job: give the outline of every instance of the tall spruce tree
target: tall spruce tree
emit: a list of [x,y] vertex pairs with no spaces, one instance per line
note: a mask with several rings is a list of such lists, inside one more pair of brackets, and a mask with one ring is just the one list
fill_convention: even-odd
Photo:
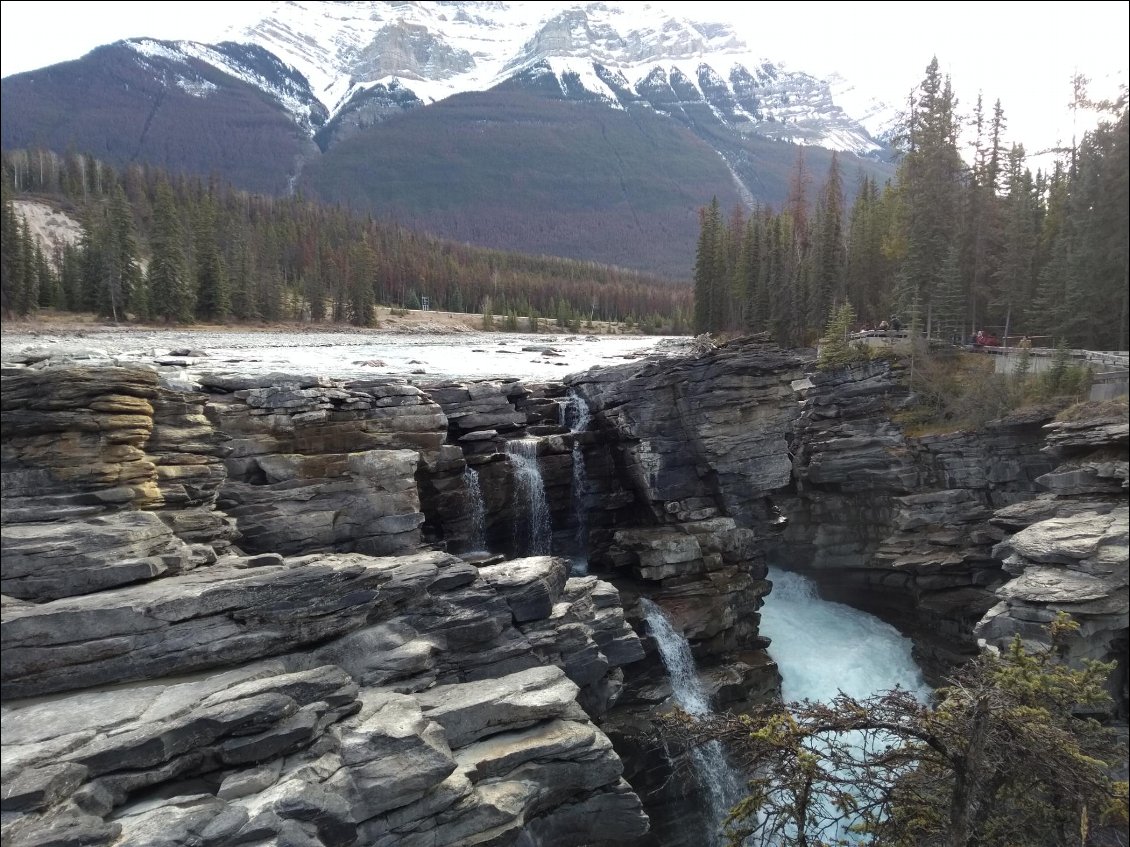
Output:
[[216,204],[210,191],[198,202],[194,224],[194,252],[193,259],[196,293],[195,311],[197,316],[207,321],[222,322],[229,317],[231,310],[231,297],[226,268],[218,241]]
[[818,202],[814,237],[811,244],[814,254],[812,265],[812,280],[807,317],[809,326],[818,325],[834,303],[841,302],[845,296],[845,281],[846,249],[844,233],[844,198],[843,181],[837,155],[833,152],[826,180]]
[[933,292],[940,288],[940,274],[957,233],[959,206],[964,168],[957,146],[958,130],[955,98],[948,78],[942,76],[936,56],[930,63],[917,93],[907,132],[908,148],[899,170],[900,191],[903,196],[903,226],[906,242],[906,254],[900,267],[897,307],[904,312],[916,301],[929,314]]
[[699,334],[715,330],[715,301],[718,296],[722,281],[719,274],[722,258],[719,254],[723,228],[722,218],[718,198],[714,197],[710,205],[700,211],[700,232],[696,252],[694,272],[694,333]]
[[153,313],[167,321],[185,323],[192,323],[195,313],[195,287],[189,273],[184,246],[184,235],[173,192],[169,184],[163,180],[157,186],[151,242],[151,256],[148,272],[148,283],[153,296]]

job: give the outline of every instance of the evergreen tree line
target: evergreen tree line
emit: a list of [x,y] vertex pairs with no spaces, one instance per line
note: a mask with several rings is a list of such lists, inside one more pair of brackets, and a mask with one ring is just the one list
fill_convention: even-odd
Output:
[[[247,194],[213,180],[176,176],[138,164],[119,172],[87,155],[34,150],[6,152],[3,157],[2,270],[2,305],[5,316],[29,314],[42,307],[95,312],[115,320],[211,321],[304,320],[374,324],[376,304],[419,309],[425,296],[434,310],[548,318],[571,327],[590,321],[635,321],[652,331],[683,332],[689,327],[691,293],[688,286],[626,270],[560,258],[521,255],[451,243],[298,197],[281,199]],[[42,199],[75,215],[83,225],[82,239],[47,256],[13,203],[22,197]]]
[[969,123],[974,146],[970,165],[960,155],[961,120],[949,79],[941,75],[935,58],[910,102],[901,141],[902,154],[897,179],[882,187],[864,177],[853,206],[845,207],[842,172],[835,157],[814,199],[801,150],[785,209],[736,210],[726,219],[716,200],[702,211],[694,274],[694,332],[769,332],[784,346],[812,345],[836,307],[850,301],[862,325],[895,318],[940,339],[964,339],[983,328],[1001,337],[1031,336],[1042,347],[1064,342],[1075,348],[1126,350],[1128,341],[1130,165],[1126,90],[1113,104],[1088,102],[1078,79],[1074,106],[1104,109],[1107,119],[1059,156],[1049,171],[1031,172],[1023,145],[1005,143],[1006,121],[999,100],[988,116],[979,97]]

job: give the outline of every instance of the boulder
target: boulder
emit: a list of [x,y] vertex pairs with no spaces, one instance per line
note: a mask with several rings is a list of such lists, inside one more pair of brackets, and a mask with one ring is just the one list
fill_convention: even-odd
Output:
[[547,556],[538,556],[512,560],[478,569],[480,574],[505,599],[511,610],[516,624],[548,617],[562,593],[568,577],[569,566],[565,559]]

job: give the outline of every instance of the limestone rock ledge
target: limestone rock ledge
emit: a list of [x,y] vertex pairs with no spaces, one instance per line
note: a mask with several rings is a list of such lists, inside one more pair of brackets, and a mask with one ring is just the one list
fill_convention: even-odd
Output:
[[1046,452],[1060,464],[1038,481],[1051,492],[1036,499],[996,511],[991,521],[1008,535],[993,551],[1013,578],[996,589],[997,602],[978,623],[976,631],[982,642],[998,649],[1019,635],[1030,648],[1047,644],[1046,624],[1060,612],[1068,612],[1081,628],[1066,644],[1068,658],[1113,661],[1119,666],[1111,687],[1122,719],[1130,710],[1127,663],[1128,631],[1130,623],[1130,510],[1127,499],[1128,429],[1123,415],[1104,414],[1075,421],[1048,424]]
[[436,552],[381,559],[355,554],[227,557],[208,567],[131,586],[36,604],[8,600],[0,624],[3,646],[3,836],[6,844],[229,844],[266,840],[317,845],[441,845],[523,843],[535,833],[563,845],[634,839],[648,830],[640,799],[622,779],[623,763],[581,705],[598,715],[619,695],[620,666],[643,656],[639,641],[625,622],[615,589],[593,577],[565,579],[566,562],[546,557],[499,565],[487,575],[450,555]]
[[[445,552],[420,551],[421,477],[463,468],[446,444],[447,417],[417,388],[395,379],[340,384],[319,376],[207,376],[192,385],[138,366],[6,368],[3,384],[3,598],[0,625],[3,738],[3,844],[219,845],[249,843],[344,845],[583,844],[632,841],[647,831],[648,821],[607,736],[594,724],[623,694],[623,667],[644,655],[613,586],[594,577],[569,579],[567,562],[546,556],[479,569]],[[552,413],[556,404],[535,397],[524,422]]]

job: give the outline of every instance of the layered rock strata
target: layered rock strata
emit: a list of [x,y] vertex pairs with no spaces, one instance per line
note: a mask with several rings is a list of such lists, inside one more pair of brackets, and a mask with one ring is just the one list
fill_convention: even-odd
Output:
[[[588,404],[594,423],[593,431],[580,436],[588,485],[590,562],[619,588],[638,630],[647,631],[636,598],[647,597],[660,605],[691,646],[702,681],[717,708],[743,709],[779,697],[779,675],[758,633],[759,609],[771,586],[766,580],[765,545],[781,519],[771,499],[789,485],[791,469],[786,440],[798,409],[790,383],[801,376],[799,359],[757,339],[744,339],[700,356],[649,360],[568,377],[568,386]],[[664,745],[652,726],[654,714],[672,708],[671,688],[654,644],[648,643],[648,660],[628,667],[624,694],[603,725],[628,763],[628,779],[643,796],[662,845],[696,845],[719,823],[702,817],[709,804],[694,781],[675,776]]]
[[1002,650],[1017,635],[1030,647],[1048,646],[1047,624],[1063,611],[1081,627],[1062,644],[1068,659],[1114,661],[1118,667],[1111,685],[1121,718],[1126,719],[1129,701],[1127,661],[1128,631],[1130,624],[1130,505],[1127,500],[1130,432],[1125,405],[1117,409],[1108,404],[1076,420],[1056,421],[1046,426],[1046,454],[1057,462],[1055,469],[1037,479],[1048,492],[1035,499],[996,511],[990,521],[1008,535],[993,550],[1012,579],[996,589],[997,602],[979,623],[976,630],[983,643]]
[[357,551],[378,555],[413,551],[421,545],[420,526],[424,521],[416,479],[418,466],[435,466],[440,460],[446,424],[442,411],[417,388],[395,378],[334,385],[328,378],[270,375],[259,377],[204,376],[202,386],[214,392],[206,409],[215,426],[230,438],[226,463],[228,478],[223,487],[220,504],[236,521],[243,549],[290,554],[305,550]]
[[972,627],[997,600],[993,590],[1008,578],[993,550],[1003,533],[989,521],[993,511],[1036,495],[1038,478],[1051,470],[1041,427],[1052,413],[1038,410],[991,423],[979,430],[910,438],[891,418],[908,398],[899,362],[878,361],[846,368],[813,372],[798,388],[803,400],[791,443],[794,460],[795,496],[782,503],[791,518],[774,554],[784,565],[812,572],[826,595],[879,614],[913,636],[928,669],[939,673],[977,650]]
[[316,845],[586,844],[634,840],[648,829],[646,817],[607,736],[593,724],[621,696],[624,665],[644,656],[640,640],[626,622],[616,588],[594,577],[569,578],[567,561],[545,556],[477,568],[444,552],[419,552],[422,517],[419,481],[456,462],[444,445],[448,419],[419,389],[398,380],[343,384],[307,377],[206,377],[197,385],[180,384],[142,368],[47,368],[4,371],[3,613],[0,622],[4,781],[2,825],[4,844],[223,844],[263,842]]
[[585,447],[587,473],[599,508],[590,518],[593,563],[610,574],[627,595],[645,595],[661,605],[690,641],[703,665],[721,656],[765,647],[757,635],[758,607],[767,591],[763,546],[776,518],[769,496],[788,485],[791,473],[786,440],[797,408],[790,382],[800,377],[799,360],[773,346],[746,339],[698,357],[663,359],[592,371],[568,378],[569,386],[586,401],[597,424],[596,438]]

